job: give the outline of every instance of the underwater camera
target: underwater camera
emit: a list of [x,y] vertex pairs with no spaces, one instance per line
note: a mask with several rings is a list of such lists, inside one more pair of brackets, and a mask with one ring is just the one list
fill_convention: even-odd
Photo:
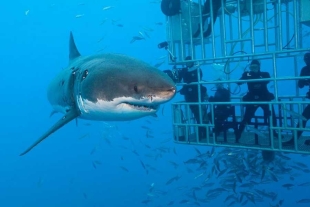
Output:
[[161,49],[163,48],[168,51],[169,55],[171,61],[174,62],[176,61],[176,58],[171,52],[168,48],[168,43],[169,42],[166,41],[162,42],[158,44],[158,48]]
[[166,42],[159,43],[158,46],[159,49],[165,48],[166,50],[168,47],[168,42],[164,41]]

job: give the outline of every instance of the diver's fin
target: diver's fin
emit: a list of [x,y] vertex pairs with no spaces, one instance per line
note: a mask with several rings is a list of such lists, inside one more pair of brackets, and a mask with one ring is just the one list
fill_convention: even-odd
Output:
[[[212,25],[211,24],[211,20],[210,22],[207,29],[203,34],[204,39],[205,38],[210,36],[211,34],[212,27],[211,29]],[[213,14],[213,26],[215,24],[217,17],[217,16],[214,12]]]
[[[203,14],[202,21],[202,28],[204,28],[205,22],[208,17],[210,18],[210,22],[209,22],[207,31],[203,32],[203,38],[209,37],[211,33],[211,19],[210,14],[211,16],[210,7],[210,2],[208,1],[206,1],[203,8],[202,13]],[[213,24],[215,23],[217,18],[217,14],[219,10],[221,7],[221,1],[219,0],[214,0],[212,1],[213,5]],[[199,35],[201,31],[200,28],[200,24],[198,24],[198,28],[197,30],[193,35],[194,38],[197,38]]]
[[76,58],[80,56],[81,56],[76,46],[72,32],[70,32],[69,48],[69,61],[71,61]]
[[[205,22],[208,17],[209,15],[210,17],[210,5],[209,1],[206,1],[203,7],[202,12],[203,16],[202,17],[202,27],[203,31],[204,29]],[[201,25],[199,24],[198,23],[198,28],[196,32],[193,34],[193,38],[197,38],[199,35],[201,31],[201,27],[200,29]]]
[[35,142],[28,148],[23,152],[19,155],[21,156],[25,155],[27,153],[31,150],[37,145],[45,139],[50,135],[72,120],[78,117],[79,115],[79,113],[74,109],[73,109],[66,113],[58,122],[57,122],[46,132]]

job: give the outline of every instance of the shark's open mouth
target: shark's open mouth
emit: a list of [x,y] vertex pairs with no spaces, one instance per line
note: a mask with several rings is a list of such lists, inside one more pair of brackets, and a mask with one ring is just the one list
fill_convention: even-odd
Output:
[[125,104],[137,110],[142,111],[156,111],[158,109],[159,105],[150,105],[135,103],[131,103],[126,102],[122,103]]

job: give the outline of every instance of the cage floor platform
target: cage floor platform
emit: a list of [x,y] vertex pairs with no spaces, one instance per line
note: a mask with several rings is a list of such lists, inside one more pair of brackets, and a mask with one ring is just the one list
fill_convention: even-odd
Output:
[[[306,140],[310,140],[310,136],[302,136],[298,139],[297,144],[289,146],[283,146],[280,142],[278,137],[274,136],[273,139],[273,144],[271,141],[271,137],[268,132],[262,132],[255,137],[255,133],[251,132],[244,131],[242,135],[238,142],[236,142],[236,138],[234,132],[227,132],[226,137],[226,142],[222,132],[216,139],[213,134],[209,135],[207,138],[199,139],[195,132],[188,135],[188,140],[175,140],[176,143],[185,144],[201,145],[214,146],[233,147],[250,149],[269,150],[288,152],[307,154],[310,154],[310,145],[306,145],[305,142]],[[292,134],[288,134],[282,133],[281,136],[281,143],[289,140],[293,137]]]

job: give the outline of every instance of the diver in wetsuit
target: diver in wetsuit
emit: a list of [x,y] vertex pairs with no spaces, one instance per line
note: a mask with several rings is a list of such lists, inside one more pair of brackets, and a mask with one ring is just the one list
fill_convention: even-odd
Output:
[[[183,81],[185,83],[198,82],[198,75],[197,71],[199,68],[199,72],[200,80],[201,80],[203,75],[202,71],[199,67],[195,68],[194,66],[194,62],[189,62],[191,63],[187,63],[186,67],[178,70],[174,69],[174,71],[166,70],[162,71],[164,72],[171,77],[174,82],[179,83]],[[180,94],[184,96],[186,102],[197,102],[199,101],[198,86],[200,86],[200,94],[201,102],[207,100],[207,88],[201,85],[184,85],[180,91],[179,90]],[[197,124],[201,124],[199,114],[199,105],[189,105],[190,109],[193,114]],[[204,127],[200,127],[198,128],[199,132],[199,138],[206,138],[206,128]],[[206,110],[207,109],[202,107],[201,110],[202,114],[202,118],[203,120],[207,118],[207,114]],[[187,56],[184,60],[192,60],[191,56]]]
[[[203,101],[207,99],[207,91],[206,87],[199,85],[184,85],[182,89],[180,90],[180,94],[185,96],[184,97],[186,102],[197,102],[199,101],[198,86],[200,87],[200,95],[201,101]],[[185,83],[198,82],[197,70],[199,69],[199,73],[200,79],[201,80],[203,75],[201,69],[199,68],[192,68],[194,67],[194,63],[192,62],[188,63],[186,68],[183,68],[179,74],[179,78],[183,79],[184,84]],[[197,124],[201,124],[199,114],[199,105],[189,105],[190,109],[194,115],[195,121],[196,119]],[[198,128],[199,132],[199,138],[206,138],[206,128],[204,127],[200,127]],[[202,116],[203,121],[207,116],[207,113],[205,108],[201,108]],[[192,60],[191,56],[188,56],[184,59],[188,60]]]
[[[204,25],[206,20],[208,17],[207,13],[211,17],[210,2],[209,1],[211,0],[207,0],[204,5],[203,7],[202,14],[202,24]],[[213,24],[216,22],[218,10],[221,8],[221,0],[212,0],[212,4],[213,20]],[[203,36],[204,38],[210,36],[211,32],[211,18],[210,19],[210,23],[209,21],[208,27],[206,31],[204,31]],[[193,37],[196,38],[199,36],[200,32],[200,25],[199,23],[197,31],[194,33]],[[226,1],[227,0],[223,0],[224,5]]]
[[[215,120],[214,126],[214,130],[215,136],[218,136],[219,134],[223,129],[223,125],[225,120],[229,117],[231,108],[231,105],[215,105],[214,108],[214,122]],[[230,102],[230,91],[224,87],[222,83],[217,83],[216,86],[216,91],[214,95],[215,96],[210,96],[208,100],[210,102]],[[209,120],[212,120],[211,113],[210,111],[208,114]]]
[[[301,71],[300,76],[310,76],[310,54],[309,52],[304,54],[304,61],[306,65],[306,66],[303,67]],[[305,128],[307,122],[310,118],[310,104],[308,104],[304,110],[302,114],[302,115],[305,119],[302,120],[302,127]],[[300,88],[304,88],[304,86],[309,86],[309,90],[306,95],[306,98],[310,99],[310,80],[308,79],[302,79],[298,81],[298,87]],[[283,146],[287,146],[294,145],[294,138],[293,138],[288,141],[284,142],[282,142]],[[300,137],[303,132],[304,131],[297,131],[297,139]],[[310,145],[310,140],[306,140],[304,144],[306,145]],[[297,128],[299,128],[300,127],[298,123]]]
[[[268,102],[274,99],[274,95],[268,91],[267,87],[268,81],[261,81],[257,82],[247,82],[248,88],[248,93],[243,97],[243,101],[247,102],[256,101]],[[265,117],[269,117],[270,113],[269,106],[265,104],[245,104],[245,112],[244,117],[237,130],[235,132],[236,138],[236,142],[238,142],[245,127],[251,120],[254,116],[257,109],[260,107],[263,109]],[[270,78],[270,74],[267,72],[260,72],[260,61],[253,59],[250,65],[250,72],[244,72],[240,80],[261,79]],[[277,121],[276,120],[275,111],[272,105],[272,116],[273,126],[276,126]],[[278,136],[276,132],[274,132],[274,136]],[[243,83],[238,83],[239,86]]]

